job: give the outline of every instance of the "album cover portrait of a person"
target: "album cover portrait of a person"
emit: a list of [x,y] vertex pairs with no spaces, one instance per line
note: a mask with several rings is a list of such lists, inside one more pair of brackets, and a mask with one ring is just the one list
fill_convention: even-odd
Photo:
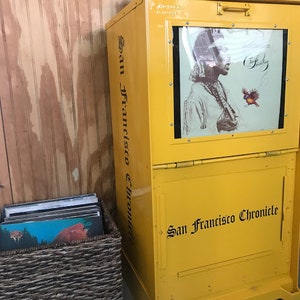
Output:
[[282,103],[282,96],[285,66],[284,55],[284,32],[280,30],[232,29],[212,28],[192,28],[182,27],[179,35],[180,47],[180,86],[181,96],[180,100],[181,128],[181,137],[188,137],[207,136],[220,134],[262,130],[279,128],[280,110]]

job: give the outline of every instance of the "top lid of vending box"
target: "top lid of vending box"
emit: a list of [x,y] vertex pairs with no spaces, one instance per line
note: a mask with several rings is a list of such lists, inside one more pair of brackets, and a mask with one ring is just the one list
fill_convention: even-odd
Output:
[[[151,8],[155,7],[173,5],[178,6],[176,5],[181,5],[183,1],[181,0],[174,0],[168,1],[164,0],[159,1],[147,0],[132,0],[120,11],[110,20],[107,22],[105,26],[106,30],[110,28],[110,27],[121,19],[126,15],[133,10],[138,6],[144,2],[150,6]],[[231,3],[233,2],[252,3],[258,3],[279,4],[291,4],[298,5],[300,4],[300,0],[256,0],[246,1],[232,0]],[[192,1],[206,1],[204,0],[185,0],[185,2]],[[210,0],[211,1],[218,2],[220,1]],[[167,1],[170,4],[166,4]]]
[[106,30],[111,27],[111,26],[117,22],[126,15],[133,10],[139,5],[144,2],[142,1],[144,0],[133,0],[135,1],[131,1],[120,11],[110,20],[107,22],[105,26]]

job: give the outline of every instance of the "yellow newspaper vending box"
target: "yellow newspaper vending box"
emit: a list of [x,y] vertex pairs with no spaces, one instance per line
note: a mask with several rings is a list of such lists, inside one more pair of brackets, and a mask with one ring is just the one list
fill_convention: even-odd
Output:
[[298,288],[299,216],[299,192],[294,181],[298,178],[299,114],[300,43],[299,22],[300,9],[296,1],[251,2],[233,2],[190,0],[167,0],[161,1],[137,0],[131,2],[106,25],[108,52],[115,165],[118,222],[123,238],[122,246],[127,266],[124,277],[136,299],[186,300],[197,299],[300,299]]

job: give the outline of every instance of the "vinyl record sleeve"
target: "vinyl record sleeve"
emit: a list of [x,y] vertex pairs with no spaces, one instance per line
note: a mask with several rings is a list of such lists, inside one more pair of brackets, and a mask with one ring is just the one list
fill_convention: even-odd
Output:
[[211,136],[227,133],[251,132],[284,128],[285,73],[286,71],[287,29],[254,29],[195,27],[185,27],[173,26],[174,48],[173,54],[174,66],[174,104],[175,138]]

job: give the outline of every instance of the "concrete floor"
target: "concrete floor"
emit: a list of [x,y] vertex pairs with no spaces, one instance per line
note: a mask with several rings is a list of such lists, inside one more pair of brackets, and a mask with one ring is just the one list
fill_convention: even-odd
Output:
[[126,300],[134,300],[134,299],[128,287],[124,281],[123,282],[123,299]]

